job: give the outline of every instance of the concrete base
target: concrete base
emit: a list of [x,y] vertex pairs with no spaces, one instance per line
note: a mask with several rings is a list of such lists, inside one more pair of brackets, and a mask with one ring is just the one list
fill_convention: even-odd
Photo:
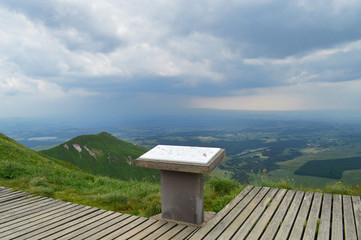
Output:
[[203,190],[203,175],[195,173],[181,172],[161,170],[161,189],[162,211],[162,218],[181,222],[185,222],[197,225],[201,225],[204,221]]
[[216,214],[215,212],[206,212],[205,210],[204,215],[204,221],[201,225],[197,224],[193,224],[188,222],[184,222],[173,220],[162,218],[162,214],[160,214],[150,217],[150,218],[158,220],[164,220],[168,222],[172,222],[178,224],[186,225],[191,226],[201,227],[206,224],[209,220],[213,218]]

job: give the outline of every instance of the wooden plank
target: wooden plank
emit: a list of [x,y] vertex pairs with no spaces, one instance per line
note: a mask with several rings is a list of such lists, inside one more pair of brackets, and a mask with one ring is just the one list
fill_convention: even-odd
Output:
[[30,227],[23,228],[22,230],[18,231],[19,230],[14,231],[13,230],[11,235],[6,235],[6,238],[15,238],[19,237],[24,238],[28,238],[41,233],[47,230],[55,227],[62,224],[66,223],[67,221],[71,221],[80,217],[88,214],[96,210],[89,207],[83,207],[80,209],[75,210],[77,211],[72,211],[66,214],[64,214],[55,218],[51,218],[48,220],[39,224],[35,224],[32,222]]
[[19,208],[26,209],[32,206],[41,204],[45,202],[49,202],[54,201],[51,199],[39,197],[35,197],[37,198],[33,198],[19,201],[12,204],[6,205],[0,207],[0,212],[2,215],[7,212],[19,212],[23,211],[18,209],[21,209]]
[[117,230],[122,228],[135,221],[139,218],[135,216],[127,215],[129,216],[120,222],[116,224],[112,225],[105,229],[97,233],[90,236],[90,238],[95,239],[102,239],[106,236]]
[[15,193],[11,193],[4,195],[3,194],[0,198],[0,206],[3,206],[15,201],[18,201],[22,199],[27,196],[29,196],[29,194],[22,192],[13,192]]
[[[239,194],[228,204],[219,212],[211,219],[210,218],[209,222],[196,232],[190,239],[194,240],[198,240],[205,236],[230,212],[244,197],[248,195],[248,194],[253,188],[253,186],[248,186]],[[260,190],[260,188],[257,189]]]
[[12,226],[10,227],[15,228],[19,225],[21,226],[28,222],[32,222],[44,218],[44,216],[50,215],[54,216],[53,213],[60,209],[62,210],[60,211],[64,211],[69,208],[74,207],[69,203],[62,203],[64,204],[59,204],[45,205],[44,208],[39,208],[39,211],[36,211],[36,209],[32,209],[32,211],[26,212],[23,214],[18,215],[14,215],[13,218],[6,218],[8,219],[3,221],[6,221],[0,226],[4,229],[6,228],[4,227]]
[[57,233],[53,234],[55,233],[46,233],[50,235],[43,238],[41,236],[37,237],[43,239],[58,239],[62,237],[71,233],[78,232],[82,232],[82,228],[87,226],[92,223],[97,222],[108,216],[112,214],[112,212],[109,212],[104,210],[100,210],[96,212],[88,215],[87,214],[86,218],[80,219],[78,219],[75,221],[70,222],[68,225],[66,224],[62,226],[61,225],[62,229],[55,229],[57,228],[52,229],[52,231]]
[[320,219],[320,223],[319,228],[317,239],[320,240],[329,240],[330,238],[331,215],[332,201],[332,195],[330,194],[324,194],[323,198],[321,215]]
[[171,238],[173,240],[181,240],[185,239],[189,236],[194,232],[198,230],[199,228],[200,227],[196,227],[188,226],[188,227],[184,229],[180,232]]
[[361,201],[359,196],[352,196],[353,207],[354,213],[355,218],[356,228],[358,239],[361,239]]
[[[240,214],[235,220],[229,228],[229,229],[231,229],[233,224],[236,230],[237,226],[242,226],[237,230],[235,234],[232,238],[238,240],[245,239],[265,210],[267,206],[268,206],[278,190],[277,188],[273,188],[269,190],[267,194],[257,206],[254,210],[249,209],[251,213],[251,215],[245,220],[247,218],[243,217],[242,218],[242,214],[245,216],[249,214],[243,214],[246,212],[245,211]],[[227,234],[224,235],[227,236]]]
[[49,201],[49,199],[41,197],[32,197],[32,198],[21,200],[23,201],[14,202],[13,204],[1,206],[0,209],[0,213],[3,214],[7,212],[10,212],[19,211],[20,208],[28,208],[29,205],[32,205],[38,203],[38,202]]
[[[316,235],[317,223],[320,214],[320,225],[316,239],[360,239],[361,229],[361,200],[359,196],[334,195],[332,202],[332,195],[328,194],[315,193],[312,202],[309,197],[313,193],[305,193],[292,191],[262,188],[249,186],[243,191],[213,218],[201,228],[182,225],[111,212],[64,202],[57,201],[49,198],[35,197],[28,198],[24,195],[18,198],[21,194],[2,188],[0,194],[0,198],[9,200],[0,204],[0,209],[4,212],[0,213],[0,239],[13,239],[22,238],[37,239],[41,238],[50,239],[110,239],[114,238],[125,239],[185,239],[189,238],[194,239],[252,239],[301,239],[314,239]],[[304,223],[307,218],[307,223],[303,232]],[[294,217],[289,216],[293,213]]]
[[39,226],[39,225],[44,223],[48,223],[53,220],[60,216],[67,215],[65,214],[72,213],[81,207],[79,206],[69,205],[69,207],[62,208],[52,212],[40,215],[35,218],[27,219],[29,220],[22,221],[12,224],[5,224],[7,225],[2,227],[2,231],[0,234],[0,238],[4,236],[9,234],[9,232],[15,232],[26,231],[26,229],[30,230],[29,229],[34,226]]
[[264,213],[260,218],[255,226],[247,237],[247,240],[255,240],[259,239],[276,210],[285,195],[287,191],[286,189],[280,189],[275,197]]
[[291,190],[286,193],[286,195],[283,199],[275,214],[272,218],[267,227],[262,235],[261,240],[266,240],[273,239],[277,233],[278,230],[281,223],[284,218],[296,192],[293,190]]
[[175,223],[169,222],[168,223],[164,225],[160,228],[144,238],[142,239],[147,240],[152,240],[156,239],[167,232],[168,231],[175,227],[176,225]]
[[[83,212],[79,214],[75,217],[69,218],[59,222],[50,228],[45,228],[45,231],[41,231],[40,233],[34,234],[33,235],[33,232],[31,237],[27,237],[27,239],[31,240],[44,239],[49,239],[48,236],[52,236],[65,230],[75,228],[80,223],[97,216],[105,211],[106,210],[100,210],[93,208],[94,211],[90,212],[86,214]],[[51,237],[51,239],[56,239],[56,237]],[[60,236],[61,236],[65,234],[60,234]]]
[[71,224],[76,224],[79,219],[82,220],[87,218],[87,216],[91,215],[98,211],[98,209],[92,208],[86,208],[88,209],[84,209],[76,214],[62,219],[44,227],[40,228],[36,228],[36,230],[28,233],[22,236],[21,237],[21,238],[32,239],[40,239],[43,237],[45,237],[51,233],[52,234],[57,231],[69,226]]
[[344,222],[344,227],[345,239],[357,239],[357,237],[355,225],[355,221],[353,213],[353,208],[352,204],[351,197],[346,195],[343,195],[343,202]]
[[141,224],[136,227],[135,227],[129,231],[117,238],[115,239],[128,239],[134,236],[143,231],[144,231],[150,226],[157,222],[157,220],[153,219],[148,219]]
[[333,196],[332,215],[332,226],[331,239],[334,240],[342,240],[343,238],[343,229],[342,210],[342,196],[337,194],[334,194]]
[[[261,198],[267,193],[268,189],[265,188],[255,187],[240,202],[218,223],[217,224],[208,234],[204,239],[214,239],[218,238],[218,236],[222,234],[233,221],[248,205],[256,196],[258,200],[260,198]],[[257,193],[261,192],[261,194]],[[193,239],[194,235],[192,238]]]
[[227,216],[233,216],[230,218],[228,218],[229,222],[224,230],[223,228],[221,232],[214,232],[218,235],[212,235],[215,233],[211,232],[212,236],[207,239],[214,239],[214,237],[219,236],[218,240],[219,239],[229,239],[235,234],[239,227],[241,227],[245,220],[251,215],[253,211],[256,207],[269,191],[271,189],[267,188],[262,188],[252,200],[243,208],[242,212],[232,212]]
[[130,238],[128,238],[133,240],[138,239],[142,239],[147,236],[151,234],[161,228],[166,224],[167,224],[167,221],[161,220],[157,221],[157,222],[146,229],[139,233],[137,235]]
[[275,239],[280,240],[287,239],[290,232],[293,224],[297,215],[297,213],[301,204],[303,198],[304,192],[300,191],[297,191],[296,194],[286,215],[275,238]]
[[312,208],[311,206],[310,214],[308,218],[306,227],[303,239],[315,239],[316,232],[318,220],[319,220],[319,216],[321,207],[322,199],[322,193],[315,193],[314,196],[314,198],[312,202]]
[[310,208],[313,196],[313,193],[311,192],[306,192],[306,194],[305,194],[299,211],[297,214],[297,216],[294,224],[291,231],[289,239],[295,239],[293,240],[301,239],[303,232],[305,224]]
[[[59,204],[60,208],[56,208],[55,212],[51,212],[50,214],[46,212],[42,213],[40,217],[36,216],[34,216],[30,218],[25,217],[23,220],[22,217],[19,217],[20,221],[23,225],[35,221],[36,219],[37,218],[41,220],[45,219],[43,218],[50,215],[53,216],[52,214],[60,213],[63,214],[63,211],[69,208],[78,209],[76,208],[81,208],[81,206],[72,204]],[[19,222],[17,215],[14,215],[15,218],[12,220],[8,222],[6,218],[5,221],[6,221],[3,225],[3,226],[7,226],[13,224],[17,222]],[[37,208],[32,208],[30,213],[38,213],[36,209]],[[29,219],[28,221],[24,221],[27,219]],[[55,206],[57,206],[56,204]],[[10,212],[9,214],[11,214]],[[10,217],[9,219],[11,219]]]
[[177,225],[177,226],[166,232],[164,235],[160,236],[157,240],[168,240],[175,236],[176,235],[184,229],[186,228],[186,225]]
[[[97,216],[100,218],[96,218],[96,220],[89,223],[83,222],[86,224],[81,224],[85,226],[83,226],[75,231],[70,232],[62,236],[57,238],[57,240],[70,239],[77,238],[77,240],[79,236],[88,232],[97,227],[107,223],[108,222],[115,219],[115,218],[120,215],[113,214],[115,213],[111,211],[107,211],[105,216]],[[90,221],[92,220],[87,220]]]
[[16,211],[8,212],[5,214],[1,214],[0,224],[8,224],[8,222],[10,222],[19,221],[16,219],[22,219],[20,218],[26,219],[32,216],[32,215],[36,215],[42,211],[52,207],[55,206],[61,206],[66,204],[64,203],[59,203],[52,201],[47,201],[37,205],[32,205],[27,208],[23,209],[20,211]]
[[127,214],[113,213],[114,217],[110,220],[105,222],[101,222],[97,225],[96,226],[92,226],[90,225],[88,230],[84,232],[79,234],[74,234],[67,237],[66,236],[62,239],[73,239],[79,240],[95,238],[96,240],[95,236],[98,236],[99,239],[102,234],[106,235],[105,234],[105,232],[112,227],[121,225],[126,224],[124,221],[130,217],[132,216]]
[[35,198],[30,198],[16,203],[14,204],[9,205],[11,206],[6,206],[0,207],[0,213],[10,212],[12,210],[17,210],[21,207],[25,207],[25,208],[29,205],[38,201],[44,200],[46,198],[38,197],[33,197]]
[[1,195],[0,202],[0,206],[6,205],[7,204],[11,204],[11,202],[19,201],[20,200],[29,198],[36,197],[36,195],[32,195],[28,193],[20,192],[11,192],[6,194],[2,196]]
[[147,221],[147,219],[142,217],[139,217],[134,221],[127,225],[121,228],[116,230],[110,234],[102,238],[102,239],[106,240],[117,239],[121,239],[120,235],[121,236],[127,232],[137,227]]
[[1,196],[0,194],[0,199],[2,199],[2,198],[10,196],[16,194],[18,194],[27,195],[25,194],[29,195],[29,193],[21,192],[23,191],[17,191],[10,190],[2,192]]
[[58,217],[64,215],[75,212],[73,211],[81,208],[79,206],[77,207],[73,205],[69,205],[72,207],[70,208],[68,207],[64,210],[63,208],[59,209],[54,212],[44,214],[35,218],[36,219],[31,219],[23,221],[18,222],[12,225],[7,225],[7,227],[3,227],[4,232],[0,234],[0,238],[16,232],[20,233],[21,232],[29,232],[32,227],[36,229],[36,227],[40,227],[41,224],[48,223],[52,221]]

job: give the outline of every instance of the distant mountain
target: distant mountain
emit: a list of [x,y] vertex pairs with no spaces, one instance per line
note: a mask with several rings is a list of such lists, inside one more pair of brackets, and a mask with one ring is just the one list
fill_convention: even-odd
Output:
[[[100,175],[96,176],[83,170],[68,162],[50,157],[30,149],[24,146],[10,138],[0,133],[0,187],[6,187],[46,197],[50,197],[64,201],[100,208],[102,209],[149,217],[160,213],[161,209],[160,200],[160,187],[159,180],[155,181],[127,181],[108,178]],[[215,211],[211,209],[208,211]]]
[[159,178],[159,172],[156,170],[135,167],[135,159],[147,151],[147,149],[121,140],[105,132],[94,135],[84,135],[76,137],[51,149],[40,151],[42,154],[71,163],[88,172],[101,175],[125,180],[136,179],[140,180],[147,177],[154,178]]

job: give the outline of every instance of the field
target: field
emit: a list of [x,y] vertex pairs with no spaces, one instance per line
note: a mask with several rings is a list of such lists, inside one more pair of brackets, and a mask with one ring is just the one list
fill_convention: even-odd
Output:
[[[338,182],[356,185],[361,183],[361,127],[357,125],[328,124],[317,122],[290,122],[286,121],[264,122],[260,121],[251,123],[225,126],[218,128],[196,130],[169,130],[165,133],[130,138],[126,140],[150,148],[158,144],[222,147],[226,149],[227,156],[211,175],[218,177],[230,177],[241,183],[256,183],[259,179],[259,173],[266,172],[270,181],[287,181],[296,186],[301,186],[319,188]],[[347,166],[338,169],[337,175],[325,174],[328,170],[336,168],[344,163],[344,159],[350,159]],[[317,168],[311,171],[310,167],[317,167]]]
[[323,187],[329,183],[341,182],[356,185],[361,183],[361,170],[356,165],[354,169],[346,169],[341,173],[332,177],[328,175],[321,175],[322,170],[314,172],[312,176],[300,168],[309,161],[330,161],[331,165],[324,164],[328,168],[346,158],[361,157],[361,125],[357,123],[346,123],[319,121],[286,120],[283,116],[276,120],[267,120],[260,116],[256,119],[250,119],[245,116],[237,118],[232,115],[221,118],[212,116],[192,119],[172,118],[158,119],[153,121],[149,120],[127,126],[113,126],[106,129],[102,128],[78,129],[69,128],[60,131],[55,128],[41,132],[38,127],[29,132],[32,128],[12,130],[16,140],[34,149],[44,149],[47,145],[43,138],[40,142],[38,137],[56,137],[56,140],[49,140],[48,148],[52,147],[57,140],[63,143],[72,138],[83,134],[98,133],[105,130],[118,138],[144,147],[149,149],[159,144],[216,147],[226,148],[227,157],[211,174],[215,177],[226,177],[234,179],[241,183],[256,183],[260,173],[266,171],[268,178],[273,181],[284,181],[290,179],[291,183],[296,186]]
[[302,166],[297,170],[296,169],[295,174],[300,175],[304,175],[329,178],[337,179],[341,179],[344,171],[347,170],[361,169],[361,157],[355,157],[353,158],[343,158],[339,159],[321,160],[315,160],[309,161]]

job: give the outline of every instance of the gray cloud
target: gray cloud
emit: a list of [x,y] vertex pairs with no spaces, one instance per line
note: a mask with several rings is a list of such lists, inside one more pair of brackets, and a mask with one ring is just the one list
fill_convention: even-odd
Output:
[[[360,64],[361,60],[361,2],[350,0],[315,1],[307,0],[281,1],[272,0],[222,1],[155,1],[151,3],[141,0],[115,2],[109,1],[40,1],[2,0],[0,6],[0,86],[7,86],[0,93],[8,101],[15,101],[20,109],[25,95],[39,97],[40,101],[49,98],[48,90],[54,97],[51,104],[65,107],[62,100],[83,102],[89,101],[98,106],[128,102],[124,106],[129,108],[136,103],[139,108],[146,98],[148,110],[152,102],[159,107],[162,103],[169,108],[173,104],[177,109],[190,98],[231,97],[256,94],[258,89],[283,89],[288,86],[296,93],[295,86],[323,83],[351,82],[361,78]],[[263,99],[270,98],[262,92]],[[348,88],[339,94],[346,94]]]
[[341,1],[318,1],[317,3],[309,1],[287,1],[255,1],[231,2],[226,3],[219,1],[217,5],[212,1],[203,1],[202,3],[190,1],[181,8],[174,20],[173,24],[178,31],[186,35],[192,32],[206,32],[219,37],[229,39],[231,46],[235,49],[239,49],[247,57],[273,57],[280,58],[292,55],[302,54],[317,49],[328,48],[338,44],[350,41],[354,41],[361,38],[361,30],[358,23],[361,21],[361,14],[360,16],[361,5],[354,0],[354,4],[347,5],[347,0],[343,5]]
[[45,1],[38,0],[32,1],[15,0],[11,1],[4,0],[0,3],[9,8],[10,10],[24,14],[28,18],[38,24],[42,25],[51,30],[51,31],[69,50],[73,51],[106,52],[110,52],[122,45],[125,42],[116,34],[118,25],[104,14],[97,15],[97,8],[92,8],[91,4],[86,4],[79,2]]

